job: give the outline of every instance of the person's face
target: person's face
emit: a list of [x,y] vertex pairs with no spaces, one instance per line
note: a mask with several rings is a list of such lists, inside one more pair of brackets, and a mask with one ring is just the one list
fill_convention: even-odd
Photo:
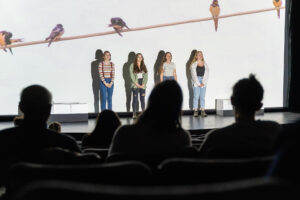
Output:
[[104,60],[109,61],[111,57],[110,52],[109,54],[108,52],[104,54]]
[[137,57],[137,62],[142,62],[143,60],[143,58],[141,54],[140,53]]
[[171,61],[172,57],[170,53],[169,53],[167,54],[166,55],[166,59],[167,61]]
[[203,56],[202,52],[198,52],[197,55],[197,60],[203,60]]

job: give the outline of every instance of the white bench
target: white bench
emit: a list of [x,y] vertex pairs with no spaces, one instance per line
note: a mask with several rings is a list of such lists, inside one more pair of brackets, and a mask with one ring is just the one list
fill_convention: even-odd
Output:
[[[234,115],[233,110],[233,108],[231,104],[231,100],[229,99],[217,99],[216,98],[215,103],[216,114],[222,116],[232,116]],[[264,108],[261,108],[260,110],[256,112],[256,115],[263,115],[264,113]]]
[[79,103],[76,102],[72,103],[53,103],[52,106],[51,114],[49,119],[50,123],[51,121],[68,122],[88,121],[88,104],[86,103]]

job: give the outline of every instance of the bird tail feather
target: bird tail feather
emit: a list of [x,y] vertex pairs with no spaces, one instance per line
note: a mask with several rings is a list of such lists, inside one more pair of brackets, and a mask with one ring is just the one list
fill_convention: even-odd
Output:
[[214,18],[215,30],[217,33],[218,25],[218,18]]

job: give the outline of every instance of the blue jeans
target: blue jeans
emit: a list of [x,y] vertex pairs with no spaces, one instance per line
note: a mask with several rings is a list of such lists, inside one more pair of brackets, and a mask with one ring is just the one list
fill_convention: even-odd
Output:
[[[106,108],[106,103],[108,104],[108,108],[106,109],[112,110],[112,96],[114,87],[114,83],[111,88],[106,87],[102,81],[100,81],[100,86],[101,102],[101,111],[105,110]],[[111,82],[111,78],[105,78],[105,82],[108,83],[110,83]]]
[[[193,107],[194,109],[198,109],[198,102],[200,97],[200,108],[205,108],[205,100],[206,86],[205,86],[201,88],[202,87],[197,87],[193,86]],[[199,77],[197,77],[200,83],[204,83],[201,81],[203,81],[203,77],[197,76]]]
[[174,76],[163,76],[163,81],[168,80],[175,80]]

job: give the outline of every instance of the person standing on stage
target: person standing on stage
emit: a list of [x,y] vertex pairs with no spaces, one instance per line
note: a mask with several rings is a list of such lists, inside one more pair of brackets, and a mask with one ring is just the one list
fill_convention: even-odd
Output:
[[161,82],[165,80],[176,80],[177,82],[176,67],[175,65],[172,61],[172,54],[170,52],[166,52],[163,58],[160,71],[160,80]]
[[200,99],[200,103],[201,117],[206,117],[207,115],[205,111],[205,96],[207,84],[209,76],[209,69],[204,59],[202,51],[197,51],[192,62],[190,70],[191,72],[192,81],[193,87],[193,101],[194,117],[198,117],[198,107],[199,97]]
[[145,109],[145,92],[146,86],[148,79],[148,72],[145,64],[144,61],[143,55],[141,53],[137,53],[135,57],[135,61],[130,66],[130,77],[132,82],[131,85],[133,97],[132,105],[133,111],[133,116],[134,120],[136,117],[136,113],[138,109],[138,95],[139,93],[142,111],[146,110]]
[[104,61],[100,62],[98,69],[99,71],[100,81],[100,85],[101,105],[101,111],[105,110],[106,109],[112,110],[112,97],[114,86],[115,70],[115,66],[113,62],[111,62],[111,55],[109,51],[105,51],[103,55],[103,60]]

